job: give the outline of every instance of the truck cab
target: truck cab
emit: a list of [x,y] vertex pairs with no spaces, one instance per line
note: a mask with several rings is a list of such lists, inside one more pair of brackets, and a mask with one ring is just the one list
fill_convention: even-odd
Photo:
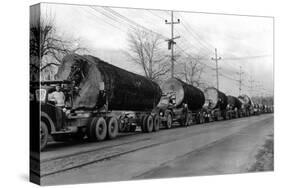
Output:
[[[70,131],[67,125],[67,120],[66,116],[70,111],[72,103],[72,99],[70,91],[71,84],[67,81],[46,81],[44,82],[34,82],[30,83],[30,109],[34,109],[39,106],[40,122],[40,149],[42,150],[46,145],[51,136],[57,140],[59,133],[65,133]],[[56,106],[55,102],[49,98],[50,94],[55,91],[56,84],[62,85],[62,91],[66,97],[65,106],[64,108]]]
[[176,121],[180,123],[181,125],[185,125],[188,123],[190,123],[189,121],[187,122],[188,117],[188,108],[187,104],[183,104],[179,106],[176,106],[176,93],[174,92],[171,92],[167,93],[163,93],[159,103],[158,106],[160,119],[166,128],[171,128],[174,121]]

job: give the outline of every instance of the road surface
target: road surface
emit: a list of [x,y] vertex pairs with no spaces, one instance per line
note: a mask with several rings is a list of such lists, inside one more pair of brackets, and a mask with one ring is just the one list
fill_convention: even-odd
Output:
[[263,115],[217,122],[187,127],[181,127],[148,134],[136,134],[119,137],[115,140],[96,143],[54,144],[41,154],[41,165],[42,185],[65,184],[76,183],[129,180],[133,179],[156,178],[187,176],[210,175],[232,173],[240,173],[247,172],[248,168],[255,162],[255,156],[259,149],[264,143],[268,135],[273,134],[273,113]]

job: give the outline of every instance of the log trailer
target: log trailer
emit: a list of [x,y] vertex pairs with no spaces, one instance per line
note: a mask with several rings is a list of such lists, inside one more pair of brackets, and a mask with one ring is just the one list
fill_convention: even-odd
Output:
[[[87,55],[81,56],[76,54],[72,54],[64,57],[63,61],[58,70],[55,76],[56,80],[66,80],[64,81],[58,81],[42,82],[35,87],[31,87],[31,95],[33,95],[34,102],[40,102],[41,108],[40,135],[41,142],[40,149],[43,150],[46,146],[48,141],[48,137],[52,137],[55,140],[63,140],[67,137],[82,139],[86,137],[90,140],[100,141],[117,137],[118,132],[129,131],[134,131],[138,125],[143,132],[147,132],[158,131],[160,126],[159,113],[155,108],[159,101],[161,96],[161,92],[160,88],[157,84],[142,76],[127,71],[107,63],[95,57]],[[66,95],[65,108],[58,107],[48,99],[48,95],[54,90],[56,84],[61,84],[63,93]]]
[[244,94],[239,96],[238,97],[238,98],[242,104],[241,111],[241,117],[247,117],[251,115],[254,115],[254,105],[250,97]]
[[236,97],[229,95],[227,97],[227,110],[226,114],[229,119],[231,119],[241,117],[241,108],[242,104],[240,100]]
[[209,87],[204,90],[205,100],[205,102],[203,107],[205,114],[205,121],[209,122],[214,121],[218,121],[224,119],[229,119],[229,113],[227,113],[227,99],[226,95],[222,92],[213,87]]
[[205,100],[203,92],[197,88],[191,85],[187,84],[181,80],[176,78],[171,78],[162,84],[161,88],[162,92],[162,96],[158,105],[157,108],[159,112],[160,119],[163,125],[168,129],[172,127],[174,122],[178,122],[181,126],[186,126],[190,125],[194,123],[204,123],[204,115],[202,109]]

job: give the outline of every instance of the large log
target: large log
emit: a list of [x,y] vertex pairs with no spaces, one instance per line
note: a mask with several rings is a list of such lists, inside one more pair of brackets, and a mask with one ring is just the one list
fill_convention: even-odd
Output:
[[226,109],[227,105],[227,99],[226,95],[222,92],[213,87],[209,87],[204,90],[205,100],[205,106],[210,109],[214,109],[219,108],[221,110],[222,110]]
[[[176,107],[180,106],[184,103],[187,104],[189,109],[194,111],[197,110],[201,109],[203,105],[205,100],[203,92],[199,89],[182,81],[182,80],[175,78],[171,78],[164,82],[161,87],[162,92],[164,97],[166,96],[164,95],[172,95],[175,97],[174,100],[174,104]],[[160,102],[158,106],[161,106],[161,99]]]
[[238,98],[242,104],[242,107],[245,108],[249,108],[254,105],[253,104],[253,103],[250,97],[244,94],[239,96],[238,97]]
[[138,75],[112,65],[101,60],[93,56],[87,55],[82,55],[72,54],[64,57],[56,75],[56,79],[63,80],[69,80],[75,83],[76,86],[79,87],[79,94],[74,96],[73,104],[73,108],[98,108],[104,105],[106,101],[105,98],[107,98],[109,110],[113,110],[140,111],[153,109],[159,102],[161,95],[160,87],[155,83],[143,76]]
[[235,108],[240,109],[242,104],[240,100],[236,97],[229,95],[227,97],[228,106],[229,104],[230,108],[235,109]]

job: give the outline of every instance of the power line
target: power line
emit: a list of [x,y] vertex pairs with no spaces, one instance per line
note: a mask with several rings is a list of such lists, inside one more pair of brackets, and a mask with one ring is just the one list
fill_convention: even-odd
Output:
[[114,20],[113,21],[118,23],[120,26],[120,24],[123,25],[125,24],[129,29],[134,30],[135,30],[136,27],[135,27],[130,24],[129,24],[122,19],[118,18],[118,19],[114,16],[109,14],[108,12],[101,10],[96,7],[91,7],[90,5],[90,8],[96,11],[102,15],[110,19],[110,20]]
[[219,81],[218,66],[218,61],[221,60],[221,57],[217,57],[217,48],[215,48],[215,57],[214,58],[210,58],[214,61],[215,61],[216,65],[216,74],[217,86],[217,90],[219,90]]
[[142,29],[158,35],[165,39],[166,38],[165,36],[154,31],[148,28],[144,27],[144,26],[139,24],[123,15],[115,11],[108,7],[106,8],[105,9],[111,12],[120,18],[137,27],[142,28]]
[[[92,14],[90,15],[93,16],[97,18],[97,20],[101,22],[102,23],[105,23],[111,26],[112,27],[113,27],[121,31],[126,33],[128,31],[123,30],[123,28],[121,28],[111,23],[106,21],[106,20],[103,19],[103,22],[101,20],[99,16],[95,15],[92,11],[90,12],[88,10],[84,9],[88,14]],[[100,14],[102,13],[97,12]],[[91,8],[90,6],[89,8]]]
[[241,60],[246,59],[251,59],[264,58],[272,56],[270,55],[259,55],[255,56],[250,56],[238,57],[234,57],[224,58],[227,60],[240,60],[243,59]]
[[161,20],[165,20],[166,19],[158,15],[152,11],[150,10],[145,10],[154,16],[160,18]]
[[[190,58],[196,60],[194,59],[199,59],[197,58],[196,58],[190,54],[188,53],[179,46],[181,45],[177,45],[177,49],[178,47],[179,49],[183,54],[186,58]],[[216,69],[215,68],[211,66],[200,61],[199,62],[199,63],[212,70]]]
[[198,40],[192,32],[190,32],[184,24],[182,24],[183,28],[189,33],[190,33],[191,36],[197,41],[198,41],[198,44],[202,46],[201,47],[209,52],[211,52],[211,50],[207,47],[199,40]]
[[[190,33],[195,37],[193,38],[197,38],[200,43],[204,46],[211,52],[212,52],[212,50],[210,50],[216,48],[211,44],[208,42],[204,40],[203,40],[201,36],[199,36],[198,32],[195,31],[191,26],[191,25],[186,22],[184,24],[183,22],[183,26],[188,30],[186,31],[190,31]],[[182,14],[178,13],[180,15],[181,15],[182,18]]]
[[[202,47],[206,49],[210,52],[210,49],[203,45],[200,41],[200,39],[198,40],[194,34],[188,30],[188,28],[184,25],[183,25],[187,32],[190,33],[193,38],[198,41],[198,44],[201,44]],[[154,12],[150,10],[147,10],[149,13],[156,17],[161,19],[161,20],[165,19]],[[190,42],[189,43],[188,47],[189,46],[191,45],[194,49],[195,48],[199,51],[201,50],[196,46]],[[180,35],[185,39],[185,43],[186,42],[191,40],[186,40],[188,39],[184,36],[186,35]],[[177,29],[173,29],[177,32],[179,31]],[[166,11],[165,13],[167,13]]]

